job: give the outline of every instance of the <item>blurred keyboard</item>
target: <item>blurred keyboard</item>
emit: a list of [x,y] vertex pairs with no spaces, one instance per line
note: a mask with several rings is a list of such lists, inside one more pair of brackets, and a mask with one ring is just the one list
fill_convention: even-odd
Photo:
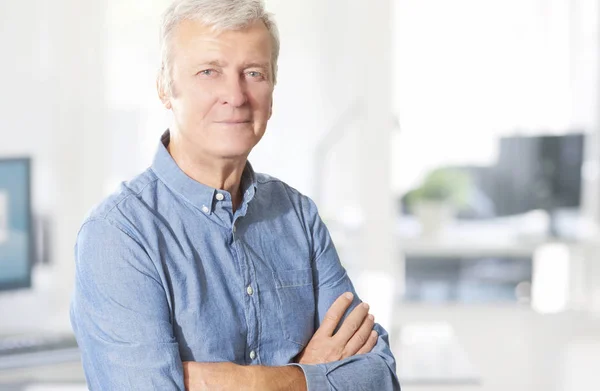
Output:
[[0,369],[5,369],[26,367],[72,361],[78,361],[80,358],[79,350],[74,335],[65,333],[46,333],[42,334],[32,334],[0,337]]

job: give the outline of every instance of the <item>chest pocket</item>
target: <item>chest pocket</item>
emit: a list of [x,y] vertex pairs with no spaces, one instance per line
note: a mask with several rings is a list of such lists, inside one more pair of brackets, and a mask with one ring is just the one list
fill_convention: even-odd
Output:
[[312,269],[274,271],[273,276],[275,280],[276,293],[279,301],[279,308],[278,315],[285,339],[300,345],[305,346],[311,338],[314,332],[315,302],[315,298],[313,286]]

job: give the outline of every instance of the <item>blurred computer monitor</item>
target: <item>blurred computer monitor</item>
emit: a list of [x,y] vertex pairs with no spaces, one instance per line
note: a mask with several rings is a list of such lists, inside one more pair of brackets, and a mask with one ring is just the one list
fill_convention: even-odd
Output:
[[31,166],[29,158],[12,158],[10,159],[0,159],[0,291],[5,290],[26,288],[31,286],[31,275],[33,252],[34,247],[32,233],[31,190]]
[[491,194],[497,215],[501,216],[518,214],[537,209],[552,211],[563,208],[576,208],[580,207],[582,170],[585,138],[582,133],[562,135],[527,136],[506,137],[501,139],[497,165],[492,169],[495,182],[495,192]]

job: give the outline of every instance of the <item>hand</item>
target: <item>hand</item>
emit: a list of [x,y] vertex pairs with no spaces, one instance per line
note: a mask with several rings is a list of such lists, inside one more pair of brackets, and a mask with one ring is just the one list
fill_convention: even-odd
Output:
[[321,325],[302,352],[297,357],[297,362],[301,364],[317,364],[337,361],[358,354],[369,353],[377,343],[378,335],[374,328],[374,317],[368,313],[369,306],[365,303],[358,305],[344,321],[337,333],[333,334],[344,314],[351,304],[353,299],[352,293],[348,292],[339,297],[331,306],[327,312]]
[[184,376],[184,383],[187,391],[220,391],[247,390],[247,381],[248,378],[245,367],[228,362],[213,363],[183,362]]

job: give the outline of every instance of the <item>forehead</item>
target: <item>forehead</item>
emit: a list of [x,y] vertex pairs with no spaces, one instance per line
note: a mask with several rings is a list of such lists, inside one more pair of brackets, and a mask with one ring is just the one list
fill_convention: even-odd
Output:
[[271,62],[272,44],[270,33],[264,23],[258,20],[244,28],[232,30],[217,31],[199,21],[193,20],[184,20],[175,28],[172,38],[174,61],[209,61],[225,59],[232,61],[238,59],[242,61],[252,61]]

